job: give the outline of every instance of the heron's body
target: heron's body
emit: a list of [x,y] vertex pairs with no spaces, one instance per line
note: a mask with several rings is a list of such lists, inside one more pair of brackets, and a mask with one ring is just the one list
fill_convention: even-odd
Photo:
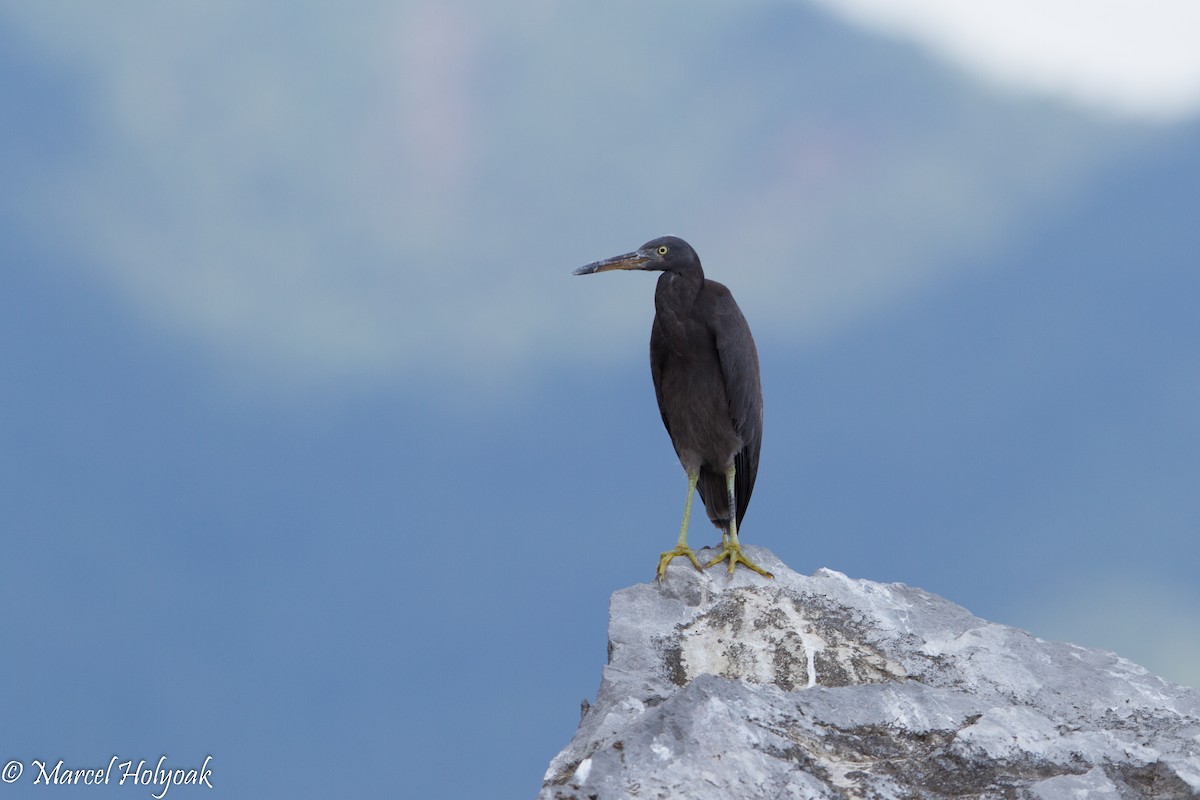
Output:
[[727,531],[730,517],[725,473],[731,465],[736,467],[737,523],[740,527],[754,486],[762,437],[762,401],[757,355],[748,325],[727,287],[706,279],[698,264],[692,273],[663,272],[656,287],[656,313],[650,340],[651,370],[660,412],[682,466],[688,472],[699,471],[697,489],[714,526]]
[[651,371],[661,416],[689,482],[684,518],[677,547],[663,554],[658,573],[663,578],[667,563],[677,555],[687,555],[698,568],[700,564],[686,542],[693,488],[699,492],[711,522],[723,532],[724,550],[711,564],[728,558],[731,573],[738,561],[769,576],[742,555],[737,534],[755,483],[762,435],[762,398],[757,353],[749,326],[726,286],[706,279],[698,257],[688,243],[675,237],[662,237],[629,254],[594,263],[576,271],[580,274],[618,269],[661,270],[655,293],[655,313],[650,342]]

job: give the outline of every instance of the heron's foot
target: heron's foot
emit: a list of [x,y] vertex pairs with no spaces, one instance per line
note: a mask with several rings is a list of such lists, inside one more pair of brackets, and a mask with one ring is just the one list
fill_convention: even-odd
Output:
[[660,581],[665,580],[666,571],[667,567],[671,560],[678,556],[687,556],[699,572],[704,570],[694,552],[691,548],[681,544],[676,546],[673,550],[667,551],[661,554],[655,577]]
[[728,559],[728,572],[732,575],[735,570],[736,564],[740,562],[750,569],[767,578],[774,578],[772,574],[748,559],[742,550],[738,541],[732,537],[724,536],[721,550],[716,558],[704,565],[706,569]]

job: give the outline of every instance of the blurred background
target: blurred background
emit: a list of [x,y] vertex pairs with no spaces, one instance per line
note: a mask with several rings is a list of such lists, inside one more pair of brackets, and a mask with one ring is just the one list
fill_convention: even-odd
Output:
[[[214,786],[232,796],[533,797],[549,760],[574,734],[580,698],[594,697],[605,658],[609,594],[652,577],[657,557],[676,537],[686,483],[656,409],[646,356],[655,276],[633,272],[574,279],[571,269],[670,232],[691,241],[712,277],[731,286],[758,339],[767,409],[762,467],[742,534],[805,574],[826,566],[859,578],[913,584],[1035,635],[1114,650],[1172,681],[1200,686],[1200,324],[1197,316],[1200,186],[1200,12],[1189,2],[786,0],[586,4],[415,2],[397,3],[5,3],[0,6],[0,601],[3,616],[0,760],[21,759],[28,773],[0,796],[33,794],[30,759],[103,767],[112,755],[197,767],[211,753]],[[693,543],[713,544],[717,531],[696,524]],[[88,793],[128,798],[129,786]]]

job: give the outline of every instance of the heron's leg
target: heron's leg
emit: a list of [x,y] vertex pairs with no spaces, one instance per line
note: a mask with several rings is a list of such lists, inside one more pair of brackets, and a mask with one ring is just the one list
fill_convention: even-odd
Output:
[[699,471],[688,471],[688,486],[685,503],[684,513],[677,545],[673,550],[662,552],[656,573],[656,577],[660,580],[665,579],[666,567],[674,557],[683,555],[688,556],[698,571],[702,568],[695,554],[687,544],[687,534],[695,489],[698,479]]
[[731,575],[734,571],[737,563],[741,562],[751,569],[768,578],[772,579],[773,575],[749,560],[744,554],[741,549],[737,533],[737,511],[735,485],[736,469],[732,464],[726,471],[726,479],[729,502],[729,512],[730,516],[728,530],[723,536],[723,548],[717,557],[705,565],[706,569],[728,558],[729,562],[728,570]]

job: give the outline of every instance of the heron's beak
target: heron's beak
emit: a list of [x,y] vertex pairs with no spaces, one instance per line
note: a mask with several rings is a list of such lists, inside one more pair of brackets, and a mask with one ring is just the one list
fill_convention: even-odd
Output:
[[590,263],[573,271],[572,275],[582,275],[620,269],[624,270],[641,269],[651,259],[639,250],[629,253]]

